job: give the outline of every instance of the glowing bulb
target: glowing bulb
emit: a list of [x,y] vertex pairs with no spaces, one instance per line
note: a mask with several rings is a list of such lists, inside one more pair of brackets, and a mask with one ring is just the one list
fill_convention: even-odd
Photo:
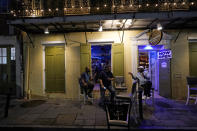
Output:
[[155,7],[159,6],[157,5],[159,4],[155,4]]
[[139,8],[141,8],[141,5],[139,5]]
[[185,5],[185,2],[183,2],[182,5]]
[[152,50],[153,49],[150,45],[146,45],[144,49],[147,50]]
[[130,4],[130,8],[131,7],[134,5]]
[[108,6],[106,5],[105,3],[104,7]]
[[98,31],[101,32],[103,31],[103,27],[101,26],[100,26]]
[[99,7],[97,7],[97,10],[99,10]]
[[121,5],[121,9],[122,8],[125,6]]
[[56,8],[56,12],[57,11],[60,9]]
[[191,2],[191,5],[194,5],[194,2]]
[[150,4],[146,4],[147,8],[149,5]]
[[49,31],[47,26],[44,31],[45,34],[49,34]]
[[157,30],[162,30],[163,28],[159,22],[157,25]]
[[64,8],[65,11],[68,9]]
[[176,3],[172,4],[175,6],[176,6]]
[[164,3],[165,6],[167,6],[167,3]]
[[51,9],[48,9],[49,12],[51,12]]

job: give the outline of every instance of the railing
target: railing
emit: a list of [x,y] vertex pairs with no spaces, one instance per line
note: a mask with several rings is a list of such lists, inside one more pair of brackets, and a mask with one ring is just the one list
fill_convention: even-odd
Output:
[[10,9],[9,13],[13,15],[13,16],[38,17],[56,16],[75,15],[98,14],[113,14],[118,13],[139,12],[152,12],[167,11],[192,10],[197,10],[197,1],[195,0],[22,0],[22,2],[17,2],[15,1],[10,3]]

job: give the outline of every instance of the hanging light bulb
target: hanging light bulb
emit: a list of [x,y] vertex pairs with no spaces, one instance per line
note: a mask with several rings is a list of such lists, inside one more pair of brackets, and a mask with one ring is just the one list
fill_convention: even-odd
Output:
[[47,26],[44,31],[45,34],[49,34],[49,31]]
[[157,25],[157,30],[162,30],[163,28],[161,24],[159,22]]

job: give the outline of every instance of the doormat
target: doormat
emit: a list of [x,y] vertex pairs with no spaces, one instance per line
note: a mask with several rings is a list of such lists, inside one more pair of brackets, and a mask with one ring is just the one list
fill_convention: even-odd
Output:
[[43,100],[30,100],[32,101],[28,101],[21,104],[20,106],[24,108],[35,107],[43,104],[47,101]]

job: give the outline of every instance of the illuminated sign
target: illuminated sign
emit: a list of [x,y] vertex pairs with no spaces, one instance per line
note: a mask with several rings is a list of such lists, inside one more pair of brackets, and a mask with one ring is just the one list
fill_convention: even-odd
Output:
[[172,58],[172,55],[171,50],[162,50],[164,51],[159,51],[157,54],[157,59],[163,59]]

